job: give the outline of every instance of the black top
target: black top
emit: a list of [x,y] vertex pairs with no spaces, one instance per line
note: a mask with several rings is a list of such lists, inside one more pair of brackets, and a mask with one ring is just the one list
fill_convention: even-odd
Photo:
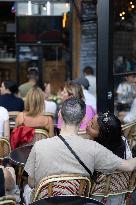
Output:
[[1,197],[5,195],[5,182],[3,170],[4,169],[0,168],[0,197]]
[[20,111],[20,112],[24,110],[24,102],[21,98],[17,97],[13,94],[3,94],[5,95],[0,95],[0,106],[4,107],[5,108],[9,111]]

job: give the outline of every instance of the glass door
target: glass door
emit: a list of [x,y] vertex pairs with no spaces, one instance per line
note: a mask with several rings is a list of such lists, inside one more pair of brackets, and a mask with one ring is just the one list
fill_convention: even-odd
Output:
[[16,19],[17,33],[16,40],[17,50],[18,78],[19,83],[24,83],[27,79],[27,70],[29,66],[34,66],[38,67],[39,71],[39,77],[41,83],[50,80],[50,76],[53,70],[56,70],[61,78],[62,82],[71,77],[70,69],[71,65],[71,48],[70,37],[71,33],[70,26],[70,6],[69,2],[62,1],[61,3],[55,1],[49,2],[38,1],[36,2],[29,1],[27,2],[17,2],[17,14]]

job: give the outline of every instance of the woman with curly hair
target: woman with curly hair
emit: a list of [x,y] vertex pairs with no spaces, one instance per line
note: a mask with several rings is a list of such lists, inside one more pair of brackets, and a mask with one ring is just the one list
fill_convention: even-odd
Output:
[[[87,133],[90,137],[90,139],[97,141],[97,142],[113,152],[116,155],[123,159],[128,159],[132,158],[132,154],[129,147],[126,139],[123,134],[120,120],[113,114],[109,112],[105,113],[101,113],[97,115],[95,115],[93,119],[90,122],[87,127]],[[109,196],[106,201],[105,204],[108,205],[124,205],[125,198],[125,194],[116,194],[116,196]],[[97,178],[98,176],[100,180],[100,177],[104,174],[98,173],[97,174]],[[102,200],[102,197],[95,197],[96,199],[101,200]],[[113,175],[115,176],[114,172]],[[96,186],[97,188],[97,183]]]

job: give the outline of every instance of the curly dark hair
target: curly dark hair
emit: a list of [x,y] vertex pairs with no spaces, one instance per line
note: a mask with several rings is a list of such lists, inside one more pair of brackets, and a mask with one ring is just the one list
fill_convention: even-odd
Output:
[[110,150],[119,157],[124,158],[126,150],[125,142],[124,142],[122,138],[123,132],[122,133],[121,123],[119,119],[113,114],[109,112],[107,113],[102,113],[98,114],[98,118],[97,119],[99,127],[99,135],[96,141]]

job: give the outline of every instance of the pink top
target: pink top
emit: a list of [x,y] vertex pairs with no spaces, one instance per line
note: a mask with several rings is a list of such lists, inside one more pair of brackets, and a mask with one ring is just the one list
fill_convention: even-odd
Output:
[[[89,122],[94,116],[96,114],[94,110],[90,105],[86,105],[86,112],[85,116],[82,121],[80,125],[80,128],[78,129],[82,130],[86,130],[86,127]],[[60,115],[58,115],[58,119],[57,128],[59,128],[60,130],[62,123],[62,119]]]

